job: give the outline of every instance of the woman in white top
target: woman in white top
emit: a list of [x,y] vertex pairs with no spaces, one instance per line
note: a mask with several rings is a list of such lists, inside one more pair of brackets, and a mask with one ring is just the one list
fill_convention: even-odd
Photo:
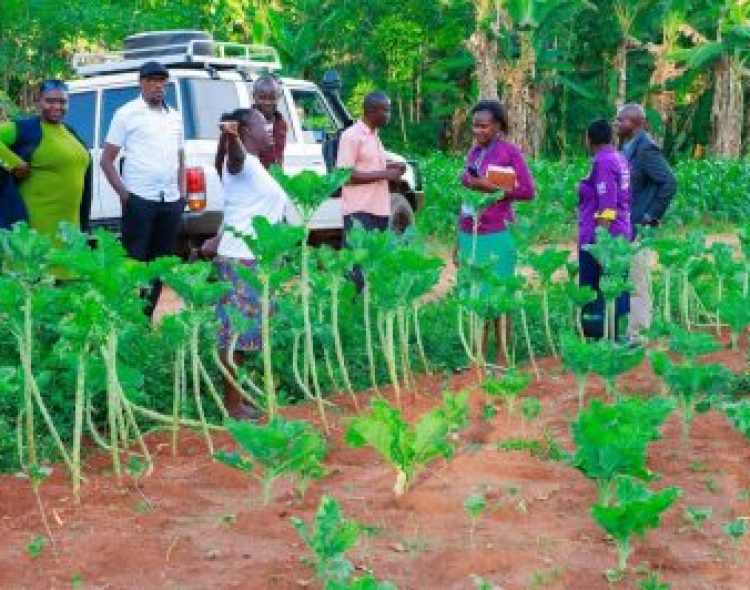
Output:
[[[225,366],[231,370],[227,357],[232,341],[236,340],[233,361],[239,367],[244,361],[245,351],[261,351],[261,304],[259,295],[253,286],[238,275],[237,265],[252,269],[255,265],[254,256],[245,242],[228,229],[246,234],[253,235],[253,219],[262,216],[272,223],[281,223],[289,199],[281,187],[262,165],[257,156],[266,135],[262,119],[248,109],[238,109],[230,115],[222,117],[222,135],[220,142],[226,149],[222,170],[224,213],[222,229],[215,239],[218,243],[216,263],[220,279],[232,285],[232,290],[218,303],[217,312],[220,323],[219,344]],[[233,418],[258,418],[258,412],[243,403],[241,395],[226,379],[224,385],[226,409]],[[249,322],[249,327],[237,335],[230,321],[230,307],[240,312]]]

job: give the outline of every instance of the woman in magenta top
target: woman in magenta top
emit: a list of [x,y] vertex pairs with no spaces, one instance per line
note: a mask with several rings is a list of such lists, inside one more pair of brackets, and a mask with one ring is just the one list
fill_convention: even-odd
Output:
[[[474,259],[475,263],[491,263],[496,277],[502,279],[514,276],[517,256],[514,240],[508,228],[515,219],[512,202],[533,200],[535,193],[534,182],[521,151],[516,145],[505,140],[509,127],[507,111],[499,101],[482,100],[472,109],[474,145],[468,154],[461,180],[462,184],[469,189],[493,195],[497,198],[481,211],[475,212],[469,204],[462,205],[459,221],[457,251],[459,264]],[[490,165],[512,168],[517,176],[513,190],[504,191],[487,179],[487,170]],[[493,321],[499,350],[500,334],[500,318]],[[476,246],[474,242],[474,221],[477,217]]]

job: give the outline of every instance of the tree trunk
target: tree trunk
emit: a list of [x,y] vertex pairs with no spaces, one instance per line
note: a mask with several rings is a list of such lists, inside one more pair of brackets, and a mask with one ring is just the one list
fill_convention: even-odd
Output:
[[[498,49],[497,34],[499,30],[499,17],[494,0],[476,0],[476,30],[466,42],[467,47],[473,57],[476,64],[476,72],[479,89],[479,99],[498,100]],[[487,20],[493,17],[495,11],[493,22],[488,32],[486,25]]]
[[468,48],[474,58],[476,65],[476,72],[479,89],[479,98],[483,99],[498,100],[497,51],[498,53],[498,45],[496,40],[490,38],[485,31],[475,31],[467,43]]
[[508,113],[510,128],[508,136],[510,141],[516,144],[527,154],[537,156],[540,152],[544,135],[545,123],[543,105],[543,89],[536,81],[536,55],[530,37],[525,33],[521,38],[520,56],[516,62],[505,67],[503,72],[504,84],[504,100]]
[[618,46],[613,61],[613,65],[617,74],[617,93],[615,99],[615,104],[618,111],[624,106],[626,100],[627,80],[627,38],[624,38]]
[[744,102],[740,64],[728,56],[724,56],[714,65],[714,93],[711,116],[711,126],[712,130],[711,145],[712,152],[717,156],[731,158],[740,157],[744,109]]

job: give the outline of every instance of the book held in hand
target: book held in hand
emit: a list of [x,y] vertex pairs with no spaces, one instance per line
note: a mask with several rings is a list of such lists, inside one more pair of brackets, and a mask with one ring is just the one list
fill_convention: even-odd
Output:
[[486,176],[493,184],[505,191],[510,191],[514,189],[516,185],[517,178],[515,170],[511,167],[507,166],[502,166],[490,165],[487,169]]

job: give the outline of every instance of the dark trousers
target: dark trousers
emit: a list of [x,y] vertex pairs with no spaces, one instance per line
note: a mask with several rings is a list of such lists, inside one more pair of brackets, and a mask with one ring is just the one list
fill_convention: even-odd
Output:
[[[343,217],[344,225],[344,238],[343,243],[344,247],[348,247],[348,242],[347,237],[357,222],[364,229],[368,231],[387,231],[389,224],[389,216],[380,216],[362,212],[357,212]],[[351,277],[356,287],[358,293],[360,293],[364,287],[364,278],[361,268],[357,265],[352,268]]]
[[[185,204],[184,198],[173,202],[147,200],[131,193],[123,211],[122,222],[122,242],[129,256],[143,262],[148,262],[162,256],[175,254],[177,236]],[[161,281],[153,281],[146,297],[146,314],[152,316],[160,295],[162,287]]]
[[[579,249],[579,286],[589,286],[597,292],[597,299],[583,307],[583,323],[584,333],[587,337],[596,338],[603,338],[604,331],[605,301],[600,290],[600,281],[602,274],[602,268],[593,255],[587,251]],[[626,317],[629,312],[629,294],[625,291],[615,301],[616,331],[616,338],[622,334],[621,319]]]

